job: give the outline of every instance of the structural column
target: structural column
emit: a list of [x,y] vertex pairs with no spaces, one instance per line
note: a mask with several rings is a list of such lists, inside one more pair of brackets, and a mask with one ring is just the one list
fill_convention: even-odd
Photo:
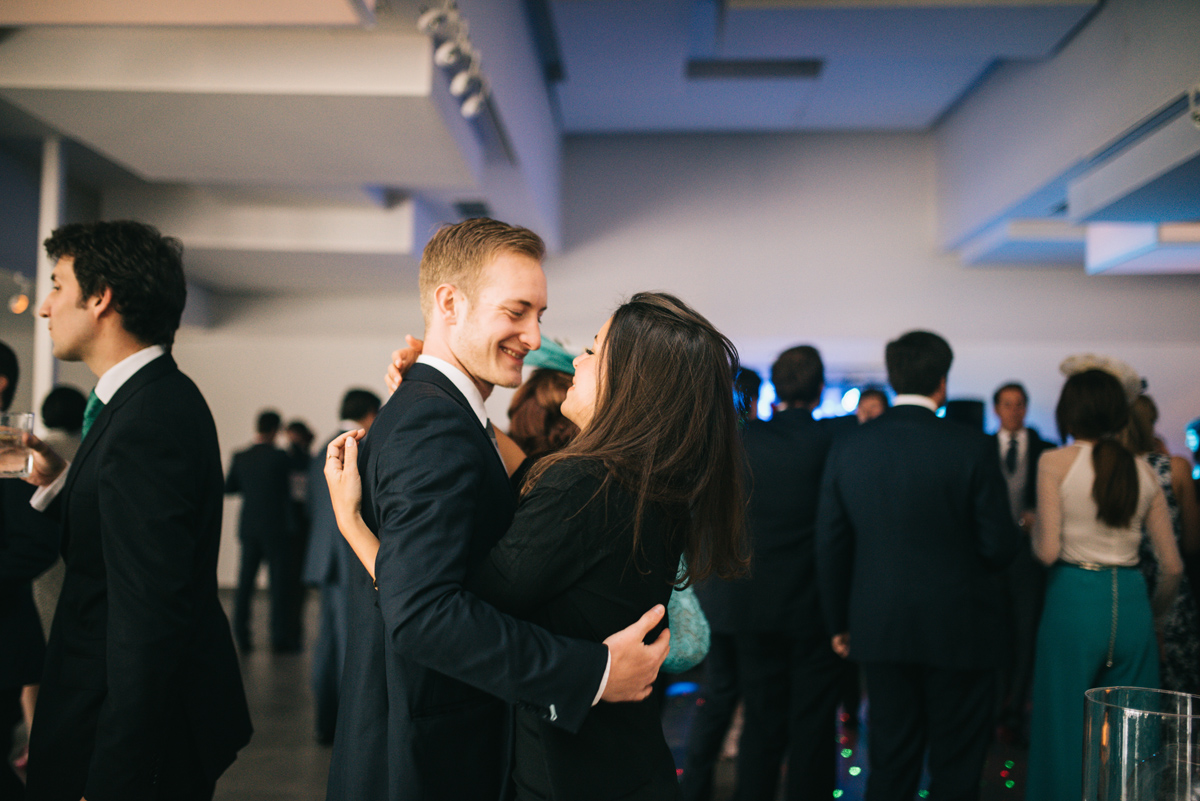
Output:
[[[36,293],[33,300],[34,326],[34,342],[32,380],[32,410],[38,411],[42,401],[54,386],[56,379],[56,363],[52,353],[52,344],[46,322],[36,318],[36,313],[50,291],[53,266],[46,257],[42,244],[61,223],[65,200],[66,182],[62,143],[60,137],[48,137],[43,145],[37,251],[38,255]],[[40,436],[46,432],[38,414],[36,431]]]

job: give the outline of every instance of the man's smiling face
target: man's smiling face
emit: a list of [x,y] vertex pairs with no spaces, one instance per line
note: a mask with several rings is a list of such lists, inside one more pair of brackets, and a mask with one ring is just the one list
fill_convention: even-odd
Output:
[[540,318],[546,307],[547,293],[545,277],[539,261],[527,255],[503,251],[496,254],[483,270],[475,296],[467,299],[465,312],[451,330],[451,350],[469,376],[478,384],[490,385],[482,389],[486,397],[491,385],[515,387],[520,384],[524,356],[540,347]]

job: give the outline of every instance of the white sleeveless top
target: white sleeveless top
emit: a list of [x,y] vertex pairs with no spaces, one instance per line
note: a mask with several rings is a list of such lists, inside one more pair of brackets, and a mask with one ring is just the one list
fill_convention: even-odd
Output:
[[1098,508],[1091,495],[1095,476],[1092,460],[1092,443],[1077,442],[1078,453],[1060,486],[1062,529],[1061,560],[1074,563],[1093,563],[1105,565],[1136,566],[1139,562],[1138,549],[1142,536],[1143,524],[1159,486],[1156,478],[1148,464],[1141,458],[1136,459],[1139,481],[1139,493],[1137,507],[1129,526],[1120,528],[1109,526],[1097,517]]

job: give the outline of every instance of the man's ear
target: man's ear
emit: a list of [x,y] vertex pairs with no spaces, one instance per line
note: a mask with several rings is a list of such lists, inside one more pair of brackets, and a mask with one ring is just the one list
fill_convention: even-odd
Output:
[[449,284],[442,284],[436,288],[434,298],[434,315],[440,319],[444,324],[451,325],[456,323],[462,311],[462,297],[456,286]]
[[110,312],[115,313],[116,311],[113,302],[113,295],[110,287],[105,287],[103,290],[98,292],[88,299],[86,303],[87,308],[91,311],[97,319]]

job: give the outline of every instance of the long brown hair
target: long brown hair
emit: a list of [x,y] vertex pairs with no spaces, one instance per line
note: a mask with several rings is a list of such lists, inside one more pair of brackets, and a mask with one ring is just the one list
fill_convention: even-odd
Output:
[[510,403],[508,410],[510,421],[509,435],[525,454],[531,457],[537,457],[560,449],[569,443],[579,432],[578,427],[561,413],[561,405],[572,382],[571,376],[558,370],[542,368],[534,371],[526,381],[519,386]]
[[681,510],[688,583],[715,573],[727,578],[743,573],[746,568],[744,506],[740,469],[742,456],[731,382],[738,365],[737,348],[706,319],[673,295],[643,291],[615,310],[604,345],[596,407],[588,427],[566,448],[537,462],[525,486],[532,487],[549,466],[565,459],[582,457],[601,461],[607,472],[602,489],[616,481],[635,496],[634,553],[638,551],[642,520],[650,503]]
[[1064,385],[1056,410],[1056,418],[1061,435],[1096,441],[1091,456],[1095,474],[1092,495],[1098,509],[1098,518],[1110,526],[1123,529],[1129,525],[1137,508],[1140,486],[1134,454],[1114,437],[1123,430],[1129,419],[1129,405],[1120,381],[1105,371],[1092,369],[1071,376]]
[[1155,450],[1157,445],[1154,427],[1158,419],[1158,407],[1150,396],[1143,394],[1136,397],[1130,407],[1129,420],[1120,438],[1122,442],[1134,453],[1138,455],[1146,454]]

